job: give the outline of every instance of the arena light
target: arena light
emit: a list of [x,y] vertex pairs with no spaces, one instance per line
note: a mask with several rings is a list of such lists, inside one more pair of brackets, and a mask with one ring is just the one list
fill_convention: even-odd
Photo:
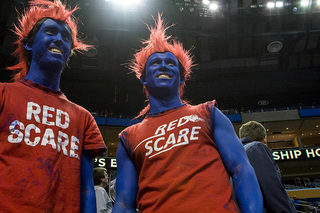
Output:
[[211,4],[210,2],[209,9],[213,11],[214,11],[218,9],[218,7],[219,7],[217,2],[212,2]]
[[141,0],[113,0],[114,4],[118,5],[119,6],[126,7],[130,7],[134,5],[139,5],[141,2]]
[[277,8],[280,8],[284,6],[284,2],[280,1],[277,1],[275,5]]
[[210,5],[210,1],[208,0],[204,0],[201,2],[205,5]]
[[309,6],[309,0],[301,0],[300,4],[301,4],[302,7],[306,7]]
[[141,2],[141,0],[132,0],[132,2],[136,4],[140,4]]
[[317,5],[320,6],[320,0],[317,0]]
[[275,3],[273,2],[268,2],[267,4],[267,8],[274,8],[275,7]]

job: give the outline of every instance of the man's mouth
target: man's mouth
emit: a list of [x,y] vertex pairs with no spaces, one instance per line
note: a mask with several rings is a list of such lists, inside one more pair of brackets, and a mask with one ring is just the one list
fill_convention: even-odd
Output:
[[50,47],[48,50],[53,53],[58,54],[63,54],[63,51],[60,49],[56,47]]
[[171,79],[172,77],[173,76],[167,73],[161,73],[156,76],[158,79]]

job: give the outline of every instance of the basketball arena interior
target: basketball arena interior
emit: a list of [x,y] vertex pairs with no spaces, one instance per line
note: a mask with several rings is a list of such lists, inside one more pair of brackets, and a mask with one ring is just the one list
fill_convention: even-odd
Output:
[[[300,202],[295,203],[298,212],[320,212],[320,0],[219,0],[215,1],[189,0],[143,0],[137,1],[87,0],[69,1],[67,3],[73,6],[79,5],[81,9],[74,14],[79,18],[80,35],[85,41],[95,46],[94,50],[72,56],[62,74],[61,89],[70,100],[86,108],[95,117],[109,151],[95,161],[95,166],[105,166],[113,177],[116,173],[116,150],[119,142],[118,133],[128,126],[139,121],[133,119],[146,104],[146,98],[140,82],[128,68],[128,64],[136,50],[142,47],[141,41],[149,36],[147,25],[152,25],[159,11],[169,24],[174,24],[167,32],[183,43],[185,48],[190,50],[195,62],[191,79],[187,81],[183,98],[193,105],[216,99],[218,107],[232,122],[237,134],[242,123],[253,120],[261,122],[267,130],[268,147],[272,150],[274,158],[281,170],[282,180],[290,197]],[[12,72],[5,69],[16,62],[13,56],[15,36],[12,31],[18,13],[28,4],[28,0],[9,0],[0,2],[0,82],[9,82]]]

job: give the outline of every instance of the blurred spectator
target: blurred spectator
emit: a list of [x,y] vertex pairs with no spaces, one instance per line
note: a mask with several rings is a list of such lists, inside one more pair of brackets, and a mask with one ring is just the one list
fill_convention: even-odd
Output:
[[112,209],[112,201],[111,201],[109,196],[105,189],[108,185],[108,178],[107,169],[106,169],[102,167],[97,167],[93,169],[94,189],[95,189],[96,201],[97,209],[97,213],[111,213]]
[[281,176],[279,168],[273,159],[272,153],[267,146],[266,130],[262,124],[258,122],[254,121],[249,121],[241,126],[239,130],[239,136],[243,144],[250,162],[255,171],[263,196],[264,206],[264,212],[277,213],[289,213],[296,212],[295,208],[291,200],[286,191],[284,186],[281,181]]

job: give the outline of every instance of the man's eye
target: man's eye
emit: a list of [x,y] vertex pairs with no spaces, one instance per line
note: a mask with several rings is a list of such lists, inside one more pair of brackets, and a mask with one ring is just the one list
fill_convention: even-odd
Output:
[[156,61],[151,63],[153,64],[151,65],[159,65],[160,63]]
[[176,65],[175,62],[171,61],[169,61],[168,60],[167,65],[171,66],[175,66]]
[[47,34],[52,35],[54,34],[53,30],[49,29],[47,29],[46,32]]

